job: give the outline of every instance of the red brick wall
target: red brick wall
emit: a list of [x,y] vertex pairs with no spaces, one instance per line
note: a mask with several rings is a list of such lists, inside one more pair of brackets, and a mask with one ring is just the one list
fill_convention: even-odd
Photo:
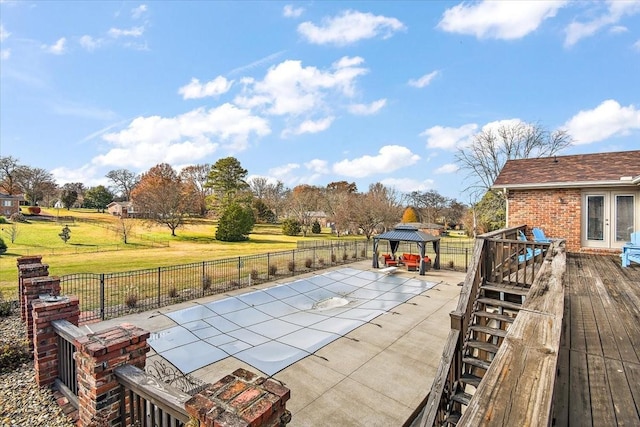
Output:
[[581,189],[545,189],[543,190],[510,190],[508,194],[508,220],[507,227],[527,224],[527,235],[531,238],[531,227],[538,227],[542,229],[549,238],[562,238],[566,240],[566,249],[571,252],[579,252],[581,248]]

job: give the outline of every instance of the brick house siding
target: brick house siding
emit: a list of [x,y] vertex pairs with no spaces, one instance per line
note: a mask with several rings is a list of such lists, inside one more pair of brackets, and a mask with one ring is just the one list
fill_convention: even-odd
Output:
[[549,238],[565,238],[567,251],[578,252],[581,248],[581,191],[577,189],[533,190],[509,191],[507,197],[507,226],[528,225],[527,234],[531,239],[531,227],[541,227]]

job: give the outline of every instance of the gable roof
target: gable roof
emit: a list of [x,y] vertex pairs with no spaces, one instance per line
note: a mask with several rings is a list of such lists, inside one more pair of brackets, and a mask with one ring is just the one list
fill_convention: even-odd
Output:
[[619,186],[640,185],[640,150],[631,151],[560,156],[512,160],[508,160],[496,179],[492,188],[497,189],[557,188],[562,187]]
[[394,229],[376,236],[374,236],[374,240],[381,240],[379,239],[394,241],[426,242],[440,240],[440,237],[430,235],[421,231],[414,226],[403,224],[398,224]]

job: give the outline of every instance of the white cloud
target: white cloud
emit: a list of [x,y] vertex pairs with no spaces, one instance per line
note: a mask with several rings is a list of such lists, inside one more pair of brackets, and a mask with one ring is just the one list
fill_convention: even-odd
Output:
[[451,163],[447,163],[449,164],[445,164],[434,170],[435,175],[436,174],[448,174],[457,172],[459,170],[459,166],[456,166],[458,165]]
[[544,20],[555,16],[558,10],[565,5],[567,1],[545,1],[541,0],[513,1],[486,1],[470,3],[464,2],[446,10],[441,20],[438,24],[438,28],[448,32],[472,35],[478,38],[509,39],[519,39],[536,30]]
[[297,8],[292,5],[285,5],[283,9],[283,16],[293,18],[297,18],[301,16],[304,11],[304,8]]
[[273,61],[286,52],[284,49],[280,51],[272,54],[251,63],[237,67],[232,70],[228,72],[229,75],[238,73],[243,72],[262,65]]
[[96,39],[89,35],[84,35],[80,37],[79,41],[80,45],[88,51],[93,51],[99,47],[103,43],[102,39]]
[[414,80],[414,79],[409,80],[408,84],[411,86],[418,88],[423,88],[429,85],[434,78],[440,73],[437,70],[430,73],[424,75],[418,79]]
[[137,27],[133,27],[129,29],[110,28],[108,31],[108,35],[113,38],[128,37],[139,37],[143,35],[144,31],[144,27],[141,26]]
[[601,141],[611,137],[627,135],[635,130],[640,130],[640,110],[633,105],[624,107],[614,100],[606,100],[592,110],[582,110],[566,122],[564,126],[574,139],[574,144],[578,145]]
[[0,42],[2,42],[6,40],[11,34],[11,33],[6,30],[2,24],[0,24]]
[[46,52],[57,55],[61,55],[65,53],[66,38],[64,37],[63,37],[59,39],[52,45],[42,45],[42,47]]
[[134,19],[139,19],[146,11],[147,13],[148,8],[146,4],[141,4],[141,5],[131,10],[131,17]]
[[[615,24],[621,20],[626,15],[630,16],[640,12],[640,2],[636,1],[615,1],[611,0],[606,3],[598,2],[594,3],[596,8],[601,8],[606,4],[607,10],[598,16],[586,22],[573,22],[565,28],[566,37],[564,43],[565,47],[569,47],[575,44],[581,39],[592,36],[604,27]],[[626,30],[626,27],[616,26],[611,29],[612,32],[618,32],[622,29]],[[593,11],[590,11],[590,15],[593,15]]]
[[158,116],[140,117],[134,119],[124,130],[104,134],[102,138],[113,146],[106,154],[96,157],[94,164],[124,167],[132,166],[138,169],[144,169],[158,163],[165,162],[173,164],[194,162],[214,152],[220,144],[233,151],[245,150],[251,135],[262,136],[269,134],[270,130],[268,122],[262,118],[253,115],[247,110],[240,109],[230,104],[224,104],[216,108],[209,109],[199,108],[177,116],[167,118]]
[[0,50],[0,59],[5,60],[9,59],[11,54],[11,50],[9,49],[2,49],[4,50]]
[[109,180],[103,175],[96,178],[99,173],[98,169],[96,165],[88,164],[76,169],[72,169],[65,167],[59,167],[51,170],[51,173],[54,177],[57,184],[62,185],[66,184],[66,183],[81,182],[88,187],[102,185],[109,186]]
[[434,181],[431,179],[427,179],[420,181],[415,179],[407,178],[387,178],[380,181],[383,185],[388,187],[393,188],[400,192],[404,193],[408,193],[414,191],[426,191],[434,188]]
[[359,178],[381,173],[389,173],[406,166],[415,164],[421,157],[411,152],[408,148],[397,145],[388,145],[381,148],[376,156],[365,155],[359,158],[351,160],[346,159],[334,164],[332,168],[334,172],[345,176]]
[[325,106],[324,99],[330,95],[341,95],[349,97],[353,96],[355,92],[355,82],[358,77],[368,72],[367,68],[353,66],[363,61],[360,57],[353,58],[345,57],[333,64],[332,69],[324,71],[312,66],[303,67],[300,60],[287,60],[269,69],[263,80],[244,80],[245,87],[242,94],[235,99],[234,103],[247,108],[263,108],[268,114],[279,115],[301,115],[315,110]]
[[337,16],[322,19],[322,24],[318,26],[309,21],[301,23],[298,27],[298,32],[310,42],[316,44],[331,44],[342,46],[354,43],[364,39],[368,39],[380,36],[385,39],[390,37],[396,32],[405,29],[404,23],[395,18],[391,18],[383,16],[377,16],[370,13],[364,13],[356,11],[348,10]]
[[327,174],[331,171],[330,170],[328,166],[328,162],[324,160],[316,159],[311,160],[311,161],[304,163],[304,166],[308,169],[316,173],[321,174]]
[[640,51],[640,39],[638,40],[633,44],[633,48],[638,51]]
[[183,99],[197,99],[212,96],[217,96],[225,93],[229,91],[233,83],[233,80],[229,81],[224,76],[219,76],[214,79],[203,84],[196,78],[192,78],[189,84],[179,88],[178,93],[183,95]]
[[291,163],[284,165],[280,166],[269,169],[268,173],[273,176],[277,179],[279,179],[283,181],[288,180],[287,177],[290,177],[291,173],[296,170],[300,168],[300,165],[295,163]]
[[385,99],[381,99],[368,104],[352,104],[348,106],[348,110],[351,114],[358,115],[371,115],[375,114],[383,108],[386,104],[387,100]]
[[625,33],[629,31],[627,27],[625,26],[619,25],[615,25],[610,28],[610,33],[616,34]]
[[437,148],[449,150],[455,149],[462,145],[466,144],[476,132],[478,128],[477,124],[470,123],[457,128],[450,127],[436,126],[427,129],[420,134],[420,136],[427,136],[427,148]]
[[316,121],[312,120],[306,120],[304,121],[294,129],[287,129],[282,132],[282,136],[286,137],[291,134],[296,135],[307,133],[316,133],[324,131],[330,127],[335,117],[330,116]]

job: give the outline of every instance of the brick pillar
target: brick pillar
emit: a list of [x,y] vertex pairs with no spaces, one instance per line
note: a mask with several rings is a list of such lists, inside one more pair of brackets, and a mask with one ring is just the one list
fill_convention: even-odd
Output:
[[75,296],[71,296],[56,302],[47,302],[40,300],[34,300],[32,304],[33,310],[34,365],[36,382],[40,387],[51,385],[58,376],[58,336],[52,324],[56,320],[66,320],[77,326],[79,318],[79,299]]
[[75,356],[78,382],[79,418],[77,426],[82,427],[89,426],[93,420],[103,420],[105,425],[114,426],[118,425],[117,419],[120,415],[120,387],[114,372],[117,367],[127,364],[133,365],[143,370],[146,362],[146,354],[150,349],[147,343],[150,332],[129,324],[122,325],[76,339],[76,350]]
[[48,276],[48,264],[41,264],[42,256],[24,256],[17,259],[18,277],[19,284],[18,291],[18,296],[21,312],[22,321],[25,322],[27,318],[27,309],[24,304],[23,291],[23,285],[24,279],[38,277]]
[[214,427],[225,427],[229,426],[246,427],[256,427],[260,426],[269,427],[281,426],[289,422],[291,418],[290,412],[286,410],[286,402],[290,397],[290,390],[272,379],[266,379],[246,370],[241,368],[226,376],[194,396],[185,403],[185,408],[190,416],[198,420],[201,426]]
[[25,279],[23,283],[23,303],[26,310],[26,318],[25,322],[27,327],[27,338],[29,342],[30,350],[33,350],[33,310],[33,302],[39,299],[40,295],[45,294],[55,296],[59,296],[60,292],[60,279],[56,276],[46,276],[44,277],[36,277]]

